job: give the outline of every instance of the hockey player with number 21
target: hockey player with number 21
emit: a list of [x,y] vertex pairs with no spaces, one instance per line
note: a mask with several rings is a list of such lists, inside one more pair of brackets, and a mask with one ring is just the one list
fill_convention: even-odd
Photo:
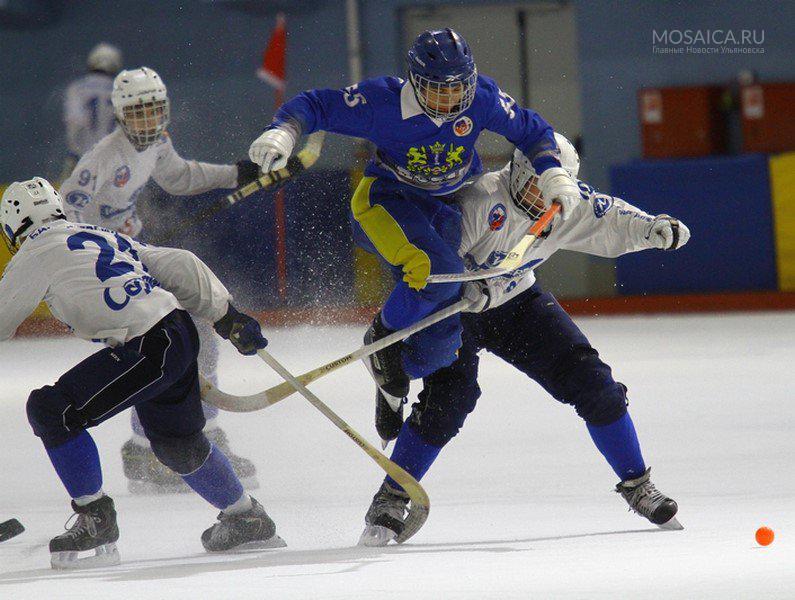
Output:
[[[178,155],[166,130],[170,120],[170,102],[165,84],[154,70],[147,67],[121,71],[114,79],[111,100],[119,126],[82,157],[71,175],[61,186],[60,192],[65,201],[64,210],[70,221],[102,226],[136,238],[141,234],[142,224],[136,212],[137,198],[151,177],[168,193],[179,195],[198,194],[216,188],[233,188],[249,183],[258,177],[258,166],[247,160],[241,160],[235,165],[218,165],[183,159]],[[123,467],[132,493],[159,493],[189,490],[182,481],[158,462],[147,443],[136,411],[132,411],[133,436],[122,448]],[[258,485],[254,463],[231,453],[225,433],[217,423],[218,410],[205,404],[208,436],[225,450],[247,489],[255,489]],[[196,324],[201,340],[199,367],[203,375],[216,384],[217,341],[210,324],[198,318]]]
[[[626,387],[613,379],[612,372],[553,296],[535,284],[533,270],[560,248],[607,257],[648,249],[676,250],[686,244],[691,234],[684,224],[667,215],[651,216],[622,200],[602,194],[579,181],[580,196],[566,221],[556,218],[524,256],[522,266],[511,274],[467,284],[466,296],[477,301],[463,317],[463,344],[454,363],[429,375],[409,418],[402,424],[402,406],[375,423],[383,439],[397,439],[391,459],[419,480],[425,475],[443,448],[458,432],[480,395],[478,383],[478,353],[485,348],[540,384],[554,399],[572,406],[585,423],[592,440],[620,480],[616,489],[633,510],[661,528],[681,528],[675,517],[678,504],[655,488],[642,455],[636,431],[627,409]],[[551,204],[539,193],[537,172],[518,149],[503,170],[485,174],[460,195],[463,229],[460,253],[469,271],[493,268],[520,240]],[[388,477],[376,494],[365,518],[366,526],[359,544],[374,546],[386,545],[401,531],[408,498],[398,484]],[[563,166],[576,178],[580,159],[568,139],[556,133]]]
[[[83,339],[102,341],[108,346],[77,364],[54,383],[31,392],[27,402],[27,416],[35,434],[41,439],[52,464],[70,496],[77,518],[72,527],[49,542],[53,568],[79,568],[118,563],[120,559],[115,544],[119,537],[114,501],[103,492],[99,452],[88,430],[134,405],[155,455],[210,504],[221,510],[218,521],[200,537],[206,551],[226,551],[244,544],[265,547],[284,546],[273,522],[258,502],[246,494],[226,455],[202,433],[205,421],[200,399],[197,360],[199,341],[197,331],[187,310],[214,323],[215,330],[244,354],[251,355],[267,345],[256,320],[235,310],[228,291],[207,266],[189,251],[147,246],[115,231],[67,221],[62,211],[61,197],[44,178],[12,183],[0,198],[0,230],[13,256],[0,281],[0,341],[7,339],[43,299],[54,315]],[[95,551],[93,556],[80,557],[85,551]]]
[[[467,41],[451,29],[422,32],[408,51],[408,82],[396,77],[377,77],[341,90],[320,89],[303,92],[279,108],[270,127],[250,145],[249,156],[266,172],[284,167],[300,135],[323,130],[370,140],[377,148],[350,203],[354,241],[390,265],[396,285],[364,338],[370,343],[408,326],[461,298],[461,283],[427,284],[428,275],[463,272],[464,264],[457,252],[460,240],[460,211],[452,202],[454,193],[483,169],[474,145],[484,128],[498,133],[518,146],[540,175],[539,184],[545,196],[562,203],[564,217],[579,193],[576,183],[560,165],[552,128],[534,111],[520,107],[490,79],[478,73]],[[405,355],[394,345],[372,355],[368,365],[378,385],[377,404],[384,405],[384,394],[400,400],[408,395],[410,378],[419,378],[453,362],[461,342],[460,316],[456,315],[410,337]]]

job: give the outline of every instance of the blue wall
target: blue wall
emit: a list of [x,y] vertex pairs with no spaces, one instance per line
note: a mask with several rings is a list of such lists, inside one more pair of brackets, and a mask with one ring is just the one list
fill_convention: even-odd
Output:
[[[580,73],[582,81],[585,158],[592,183],[599,187],[607,188],[609,167],[640,156],[640,138],[636,96],[637,88],[649,86],[700,85],[706,82],[729,83],[742,68],[756,70],[762,80],[795,80],[795,35],[791,32],[795,18],[795,2],[764,1],[758,2],[728,1],[672,2],[588,0],[576,3],[579,38]],[[652,53],[652,32],[656,29],[711,29],[753,29],[765,31],[765,54],[729,55],[656,55]]]
[[623,294],[708,292],[776,290],[777,282],[769,169],[767,155],[752,154],[736,157],[722,157],[682,160],[635,161],[612,169],[611,177],[613,192],[620,197],[629,198],[652,214],[671,214],[682,220],[691,229],[692,239],[686,246],[676,252],[646,251],[626,255],[617,259],[617,288]]
[[[273,10],[240,10],[223,3],[134,0],[75,0],[63,3],[62,15],[53,24],[38,28],[14,29],[0,25],[0,140],[0,182],[27,177],[37,174],[57,175],[65,151],[61,113],[62,94],[69,81],[83,72],[85,58],[92,45],[105,39],[118,45],[123,50],[127,66],[149,65],[159,71],[169,88],[173,104],[171,132],[176,146],[183,154],[205,160],[232,161],[245,155],[250,142],[272,117],[274,100],[271,88],[254,77],[274,21]],[[288,14],[289,39],[288,70],[291,91],[317,86],[338,86],[346,80],[346,42],[344,34],[344,12],[342,2],[297,2],[283,3],[298,7]]]
[[[63,7],[60,16],[46,27],[17,30],[0,25],[0,108],[4,117],[0,122],[0,182],[37,173],[57,174],[63,154],[60,96],[68,81],[80,73],[86,52],[101,39],[117,42],[125,52],[128,65],[148,64],[160,71],[171,90],[175,107],[172,130],[178,150],[201,159],[230,161],[244,154],[251,139],[273,113],[273,95],[269,88],[253,76],[273,22],[273,14],[279,7],[287,11],[289,36],[288,64],[289,94],[311,87],[340,86],[348,83],[344,0],[303,0],[263,2],[180,2],[173,0],[71,0],[38,0]],[[686,2],[575,0],[583,97],[585,158],[590,179],[599,187],[607,187],[609,167],[640,155],[636,95],[637,87],[730,81],[743,68],[755,69],[763,79],[795,79],[795,38],[790,31],[795,18],[795,2],[767,1],[748,3],[737,0]],[[402,7],[434,4],[415,0],[375,0],[360,2],[365,76],[403,72],[399,14]],[[662,56],[652,54],[652,30],[668,29],[764,29],[766,53],[759,55],[708,55]],[[341,167],[347,160],[349,145],[345,140],[332,140],[323,162]],[[455,4],[507,4],[491,0],[463,0]]]

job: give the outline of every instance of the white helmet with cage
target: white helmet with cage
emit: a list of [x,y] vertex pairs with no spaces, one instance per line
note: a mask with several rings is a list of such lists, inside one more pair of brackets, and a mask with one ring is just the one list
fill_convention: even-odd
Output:
[[102,72],[114,76],[122,69],[122,53],[118,48],[105,42],[101,42],[94,47],[87,56],[87,66],[89,70]]
[[[540,190],[537,184],[538,177],[530,161],[518,147],[514,152],[510,166],[509,182],[510,194],[516,206],[528,214],[531,219],[536,220],[545,212],[546,206],[542,199]],[[570,141],[564,136],[556,132],[554,136],[560,151],[560,159],[561,165],[575,180],[578,174],[580,163],[579,155]]]
[[115,77],[111,98],[115,115],[122,129],[135,148],[140,151],[154,144],[166,130],[170,120],[170,105],[165,84],[154,70],[147,67],[141,67],[136,69],[122,71]]
[[56,220],[66,219],[62,209],[61,196],[45,178],[35,177],[30,180],[12,183],[4,192],[0,201],[0,228],[3,238],[12,254],[17,251],[25,237],[44,225]]

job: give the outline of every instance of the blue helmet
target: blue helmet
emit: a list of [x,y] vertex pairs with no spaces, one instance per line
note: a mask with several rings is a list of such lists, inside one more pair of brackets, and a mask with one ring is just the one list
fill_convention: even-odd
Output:
[[419,104],[430,117],[451,121],[470,107],[474,98],[477,81],[477,70],[468,44],[462,37],[450,28],[442,30],[426,31],[419,35],[407,54],[409,77]]

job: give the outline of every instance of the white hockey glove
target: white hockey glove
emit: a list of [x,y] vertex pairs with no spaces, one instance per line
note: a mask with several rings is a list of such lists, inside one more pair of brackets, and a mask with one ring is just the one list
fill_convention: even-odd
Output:
[[549,208],[554,200],[560,205],[561,209],[559,214],[562,220],[567,220],[580,200],[580,191],[576,182],[569,174],[566,170],[561,167],[554,167],[546,170],[539,177],[538,184],[542,197],[547,208]]
[[487,285],[477,281],[463,283],[463,292],[462,297],[474,302],[469,306],[461,312],[475,313],[479,313],[486,309],[490,302],[490,295]]
[[656,248],[666,250],[675,250],[685,245],[690,238],[690,230],[685,224],[674,218],[668,215],[662,214],[655,217],[654,221],[650,224],[644,237],[647,241],[650,248]]
[[255,163],[260,165],[263,173],[274,171],[284,168],[293,150],[295,143],[293,136],[287,131],[276,128],[267,130],[252,143],[249,149],[249,157]]

